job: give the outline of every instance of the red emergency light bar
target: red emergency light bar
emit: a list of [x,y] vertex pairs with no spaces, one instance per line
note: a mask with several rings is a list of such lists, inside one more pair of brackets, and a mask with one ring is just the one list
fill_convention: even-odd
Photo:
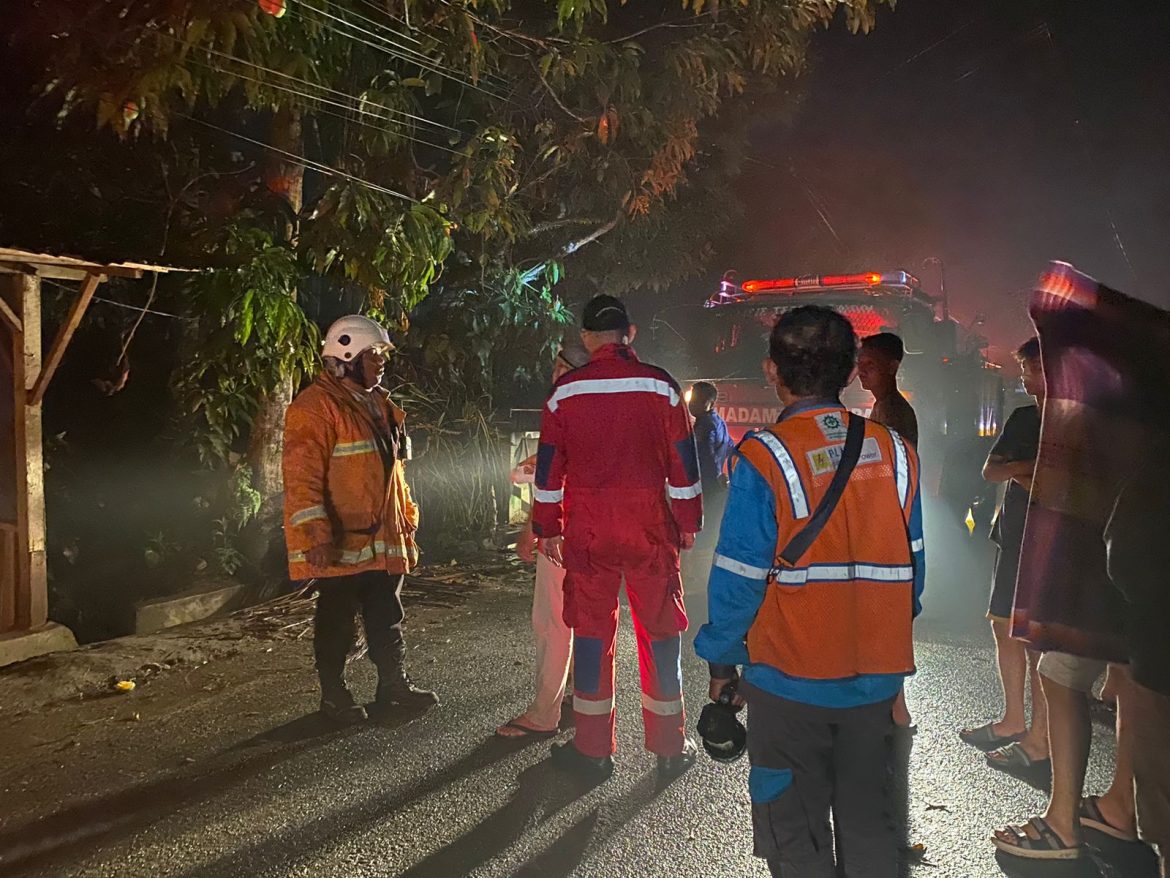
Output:
[[876,286],[885,283],[896,285],[907,285],[907,276],[905,272],[886,274],[869,272],[865,273],[815,276],[744,281],[740,286],[743,293],[751,295],[764,292],[793,289],[836,287]]
[[706,301],[705,307],[712,308],[744,301],[755,296],[775,293],[792,296],[808,293],[856,290],[878,293],[893,287],[908,295],[916,295],[919,285],[918,279],[904,271],[885,272],[871,272],[764,279],[753,279],[740,282],[735,272],[729,272],[721,279],[719,292]]

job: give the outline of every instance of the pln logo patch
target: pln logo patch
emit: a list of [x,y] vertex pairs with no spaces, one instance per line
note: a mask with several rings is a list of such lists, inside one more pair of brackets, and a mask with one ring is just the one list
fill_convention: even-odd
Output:
[[827,441],[836,441],[845,440],[847,433],[847,426],[844,413],[832,412],[816,416],[814,420]]

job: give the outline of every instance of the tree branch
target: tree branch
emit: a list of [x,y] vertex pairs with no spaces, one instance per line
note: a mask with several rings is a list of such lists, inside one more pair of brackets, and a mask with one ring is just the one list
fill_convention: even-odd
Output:
[[611,220],[594,230],[584,237],[567,243],[561,249],[558,255],[563,256],[571,255],[589,244],[594,242],[617,227],[625,215],[624,211],[618,211]]
[[560,109],[572,118],[583,124],[589,124],[587,119],[575,113],[567,107],[548,82],[538,65],[530,60],[531,66],[548,92]]
[[580,225],[595,225],[607,222],[604,218],[590,217],[570,217],[561,219],[548,221],[535,224],[524,233],[525,237],[532,237],[569,226]]
[[704,26],[702,22],[695,23],[697,19],[714,14],[710,12],[703,12],[685,19],[678,19],[654,24],[645,27],[626,35],[603,41],[607,44],[626,42],[652,31],[665,28],[686,28]]

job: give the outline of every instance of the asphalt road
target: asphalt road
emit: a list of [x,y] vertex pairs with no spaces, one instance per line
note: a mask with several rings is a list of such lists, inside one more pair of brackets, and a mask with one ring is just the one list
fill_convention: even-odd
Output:
[[[315,692],[306,642],[273,641],[182,674],[160,678],[127,700],[65,705],[0,724],[0,754],[17,751],[27,756],[0,756],[0,875],[213,877],[218,876],[408,876],[418,878],[469,876],[764,876],[767,870],[751,856],[746,760],[724,767],[705,760],[669,786],[658,783],[652,757],[642,749],[633,637],[625,615],[619,650],[619,751],[615,776],[595,789],[571,782],[551,769],[546,742],[507,743],[490,737],[493,727],[523,709],[529,693],[531,651],[525,576],[520,572],[501,584],[465,588],[443,586],[440,601],[413,594],[409,636],[412,674],[441,693],[443,705],[418,718],[330,733],[314,719]],[[958,726],[990,718],[998,703],[991,653],[981,618],[984,584],[938,575],[933,604],[920,627],[919,672],[908,692],[919,730],[902,767],[906,844],[925,848],[906,857],[905,875],[962,878],[1004,875],[987,837],[990,828],[1037,813],[1046,798],[1038,788],[986,768],[980,755],[957,740]],[[1116,849],[1071,869],[1047,864],[1012,875],[1145,876],[1147,860]],[[1104,790],[1112,769],[1112,743],[1105,729],[1098,727],[1090,772],[1090,790]],[[688,647],[684,669],[692,724],[705,691],[705,670]],[[373,670],[362,660],[351,671],[356,691],[372,694]],[[702,595],[691,595],[696,617],[702,615]]]

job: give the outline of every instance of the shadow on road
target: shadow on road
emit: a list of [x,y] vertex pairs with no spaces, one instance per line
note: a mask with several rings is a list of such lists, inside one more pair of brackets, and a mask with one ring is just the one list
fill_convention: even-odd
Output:
[[514,872],[512,878],[568,878],[581,864],[590,850],[596,850],[610,837],[623,829],[633,818],[676,780],[661,780],[656,775],[644,777],[622,796],[597,805],[566,830],[542,852],[532,857]]
[[6,827],[0,834],[0,876],[43,867],[48,862],[63,858],[75,858],[96,847],[109,845],[187,807],[209,800],[244,782],[269,771],[289,759],[318,747],[357,734],[362,727],[338,728],[315,713],[294,720],[233,747],[202,764],[192,766],[152,782],[71,806],[34,822]]
[[[466,875],[482,864],[501,854],[521,837],[530,826],[548,821],[575,800],[589,792],[597,785],[576,781],[560,772],[547,759],[528,768],[519,775],[517,788],[507,803],[482,821],[467,833],[415,865],[402,874],[401,878],[449,878],[456,875]],[[563,853],[571,861],[574,848],[579,856],[584,854],[589,837],[579,838],[584,832],[579,832]],[[555,867],[552,872],[542,871],[541,876],[557,874]]]
[[1010,878],[1157,878],[1158,868],[1156,857],[1151,849],[1142,844],[1121,842],[1099,834],[1093,834],[1092,839],[1087,839],[1089,856],[1073,861],[1048,861],[1028,860],[997,851],[996,862],[1002,872]]
[[491,737],[456,762],[427,776],[408,789],[396,791],[372,800],[364,800],[344,810],[330,814],[305,825],[293,825],[283,831],[271,834],[253,845],[227,853],[212,861],[185,871],[180,878],[219,878],[226,875],[246,875],[285,865],[324,846],[337,843],[346,837],[363,833],[385,821],[389,815],[443,788],[478,772],[534,743],[534,739],[507,739]]
[[567,878],[582,862],[597,829],[600,807],[595,807],[565,832],[551,845],[544,851],[531,859],[513,874],[513,878]]

